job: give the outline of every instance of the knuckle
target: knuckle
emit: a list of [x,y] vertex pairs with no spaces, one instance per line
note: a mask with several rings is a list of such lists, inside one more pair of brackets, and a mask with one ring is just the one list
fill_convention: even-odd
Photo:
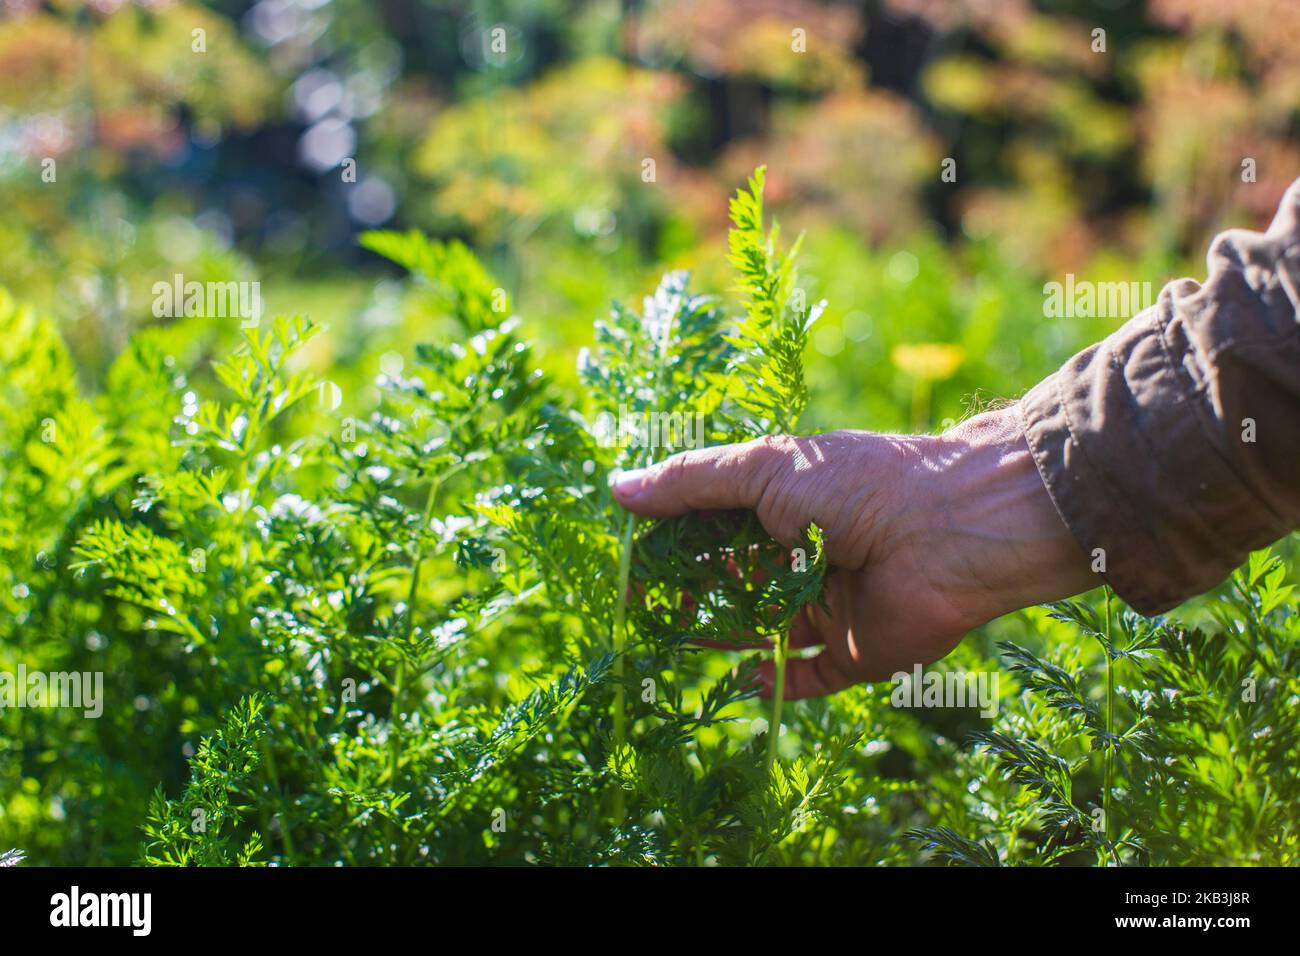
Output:
[[788,457],[794,450],[796,446],[794,437],[787,435],[767,435],[756,439],[751,443],[762,456],[769,458],[776,458],[783,459]]
[[660,480],[670,483],[675,483],[688,476],[693,464],[692,451],[684,451],[668,457],[656,468]]
[[1224,262],[1234,266],[1243,266],[1265,238],[1262,234],[1239,228],[1223,231],[1213,240],[1209,248],[1207,259],[1210,263]]
[[792,440],[787,436],[764,436],[753,441],[740,453],[741,471],[750,483],[751,497],[757,500],[763,496],[763,491],[771,486],[774,480],[788,469],[791,458],[791,448]]
[[1286,190],[1279,204],[1279,210],[1293,217],[1300,217],[1300,178],[1297,178]]
[[802,532],[801,522],[804,503],[796,482],[798,475],[796,464],[797,447],[795,439],[790,436],[770,436],[760,440],[754,458],[756,466],[748,470],[746,494],[753,503],[760,520],[775,539],[787,544],[796,540]]

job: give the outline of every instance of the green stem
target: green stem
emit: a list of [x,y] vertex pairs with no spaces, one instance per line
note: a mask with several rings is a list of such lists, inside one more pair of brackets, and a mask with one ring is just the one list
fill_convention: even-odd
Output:
[[[389,787],[395,794],[400,765],[400,758],[402,741],[398,729],[400,725],[400,704],[405,676],[405,658],[399,658],[396,668],[391,699],[389,730],[389,764],[388,769]],[[389,816],[385,829],[387,846],[384,851],[389,852],[394,847],[395,825],[393,817]]]
[[[626,616],[627,594],[630,577],[632,542],[635,526],[635,515],[629,513],[625,521],[620,543],[620,559],[617,582],[617,600],[613,625],[612,642],[615,655],[614,670],[616,680],[614,710],[614,742],[616,754],[620,751],[626,739],[626,708],[624,680],[624,653],[626,646]],[[621,822],[624,815],[624,800],[621,784],[614,794],[613,809],[615,820]]]
[[783,705],[788,645],[788,635],[782,634],[777,637],[774,647],[774,682],[772,700],[772,715],[768,730],[768,743],[766,765],[769,774],[776,759],[780,733]]
[[393,684],[390,708],[389,748],[390,754],[388,774],[390,785],[395,785],[398,774],[400,758],[400,740],[397,730],[400,720],[400,707],[405,675],[405,659],[403,658],[397,662]]
[[[411,637],[414,627],[414,616],[421,574],[422,556],[419,552],[412,555],[412,573],[407,602],[407,619],[405,633],[407,641]],[[431,518],[437,492],[441,484],[441,479],[433,478],[430,482],[423,511],[423,519],[421,527],[421,532],[427,529]]]
[[[399,730],[401,723],[401,706],[406,674],[405,648],[401,648],[396,666],[391,695],[389,733],[389,765],[388,769],[389,787],[395,794],[399,775],[402,740]],[[422,555],[418,551],[412,555],[412,570],[407,599],[405,637],[408,643],[413,633],[417,599],[421,575]],[[423,511],[422,531],[428,527],[441,479],[431,478]],[[393,820],[390,816],[386,829],[389,846],[393,843]]]
[[1112,797],[1114,778],[1114,659],[1111,649],[1111,592],[1109,586],[1105,590],[1106,677],[1107,682],[1106,721],[1107,745],[1105,757],[1103,807],[1105,837],[1118,866],[1118,858],[1113,848]]
[[263,751],[270,780],[279,800],[280,808],[280,823],[279,828],[286,865],[292,866],[295,853],[290,831],[290,826],[287,801],[279,780],[277,767],[274,757],[273,745],[269,742],[264,742]]

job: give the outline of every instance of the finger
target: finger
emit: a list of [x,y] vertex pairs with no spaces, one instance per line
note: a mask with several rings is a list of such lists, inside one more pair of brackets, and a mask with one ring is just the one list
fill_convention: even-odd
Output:
[[650,517],[673,517],[704,509],[755,509],[760,500],[775,453],[767,440],[759,439],[751,442],[684,451],[650,467],[622,473],[612,480],[611,489],[616,500],[627,510]]
[[[787,661],[783,697],[787,700],[796,700],[829,695],[849,687],[858,682],[857,677],[842,670],[829,653],[823,652],[813,657],[804,659],[795,658]],[[775,665],[773,661],[765,660],[759,664],[760,697],[772,697],[775,681]]]

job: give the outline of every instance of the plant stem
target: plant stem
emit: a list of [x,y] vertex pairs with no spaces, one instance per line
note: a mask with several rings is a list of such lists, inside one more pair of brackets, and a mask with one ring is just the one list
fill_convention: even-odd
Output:
[[[614,669],[616,683],[614,709],[614,742],[616,754],[621,750],[626,738],[626,709],[624,679],[624,653],[626,645],[626,616],[627,594],[630,576],[632,542],[635,526],[635,515],[629,513],[626,517],[620,543],[620,559],[617,582],[617,597],[613,627],[612,643],[615,654]],[[624,814],[624,802],[621,784],[614,793],[613,810],[616,821],[621,822]]]
[[[412,573],[407,602],[407,617],[405,635],[408,641],[412,634],[414,627],[414,615],[421,573],[422,555],[418,553],[412,554]],[[427,530],[432,514],[437,492],[442,482],[441,478],[433,477],[430,482],[423,511],[423,518],[420,532]]]
[[[390,788],[395,794],[400,767],[402,741],[399,729],[401,722],[401,705],[406,673],[405,649],[399,647],[399,655],[395,670],[391,697],[389,731],[389,761],[388,774]],[[412,555],[412,569],[406,609],[405,639],[409,642],[414,630],[414,622],[423,557],[418,551]],[[423,513],[422,533],[428,526],[441,480],[435,477],[430,480]],[[388,844],[392,844],[393,820],[390,816],[387,828]]]
[[780,634],[774,644],[774,681],[772,701],[772,715],[768,730],[768,743],[766,765],[769,775],[776,758],[779,741],[783,704],[788,646],[788,635]]
[[390,752],[389,767],[389,777],[390,785],[395,785],[398,773],[400,758],[400,741],[397,730],[400,720],[400,707],[405,677],[405,658],[398,660],[396,666],[390,708],[389,748]]
[[1107,743],[1104,768],[1104,782],[1103,809],[1105,837],[1113,855],[1115,855],[1112,839],[1112,793],[1114,776],[1114,658],[1111,647],[1111,591],[1108,586],[1105,590],[1105,645],[1107,676],[1106,723]]
[[280,813],[279,828],[286,865],[292,866],[295,853],[291,836],[287,801],[279,780],[277,766],[275,761],[273,745],[268,741],[263,743],[263,752],[271,783],[279,799],[280,807]]

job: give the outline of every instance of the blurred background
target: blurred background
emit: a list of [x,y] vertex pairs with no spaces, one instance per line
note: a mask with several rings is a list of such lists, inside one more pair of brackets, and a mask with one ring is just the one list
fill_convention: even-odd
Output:
[[236,341],[239,320],[154,318],[152,285],[182,272],[187,280],[260,280],[265,313],[301,313],[328,327],[306,359],[337,383],[345,406],[369,407],[374,375],[399,370],[413,343],[441,335],[440,322],[404,292],[396,271],[356,244],[364,229],[413,227],[470,244],[501,283],[560,383],[573,387],[576,352],[614,298],[637,304],[665,267],[693,269],[699,289],[725,294],[726,199],[756,164],[767,163],[770,204],[788,235],[807,230],[801,277],[810,299],[829,298],[809,355],[812,428],[935,429],[979,399],[1014,396],[1125,318],[1046,318],[1043,283],[1076,278],[1160,284],[1175,275],[1203,276],[1204,250],[1218,228],[1265,226],[1285,186],[1300,173],[1300,5],[1290,0],[881,0],[867,3],[773,0],[439,2],[435,0],[262,0],[251,2],[1,0],[0,26],[0,285],[58,320],[90,391],[136,327],[174,324],[178,346],[198,365]]

